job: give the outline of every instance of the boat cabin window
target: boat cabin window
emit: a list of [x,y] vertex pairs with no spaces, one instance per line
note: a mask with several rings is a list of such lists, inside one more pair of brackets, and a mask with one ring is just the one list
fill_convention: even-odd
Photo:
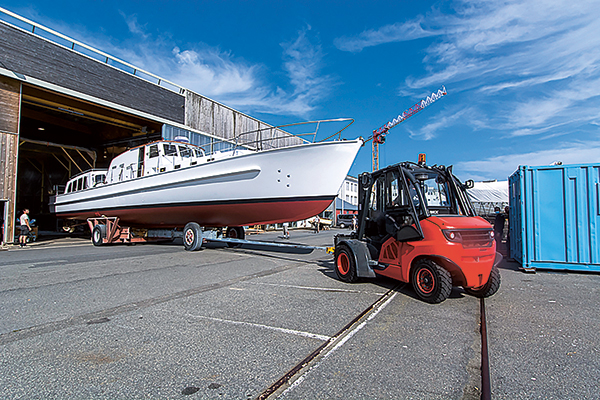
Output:
[[202,157],[205,155],[203,155],[201,150],[199,149],[194,149],[196,156],[197,157]]
[[94,177],[94,186],[99,184],[103,183],[104,179],[105,179],[105,175],[103,174],[99,174]]
[[180,156],[186,158],[188,158],[192,156],[191,148],[190,150],[188,147],[182,146],[178,146],[179,148]]
[[66,191],[66,193],[70,193],[72,190],[72,185],[73,183],[72,182],[68,184]]
[[175,145],[167,143],[164,143],[163,146],[164,151],[164,155],[169,156],[173,155],[176,156],[177,154],[177,150]]
[[158,157],[159,153],[158,145],[156,144],[149,146],[149,157],[152,158]]

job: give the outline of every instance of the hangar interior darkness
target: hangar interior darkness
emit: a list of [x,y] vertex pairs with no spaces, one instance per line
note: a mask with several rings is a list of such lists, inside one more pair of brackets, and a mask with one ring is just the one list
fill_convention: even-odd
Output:
[[16,209],[20,211],[27,207],[30,211],[30,217],[36,219],[39,230],[53,230],[60,229],[54,215],[49,213],[49,198],[74,175],[94,167],[106,168],[114,156],[119,154],[129,148],[161,138],[162,124],[55,93],[23,85],[21,108],[19,149],[18,156],[17,190]]

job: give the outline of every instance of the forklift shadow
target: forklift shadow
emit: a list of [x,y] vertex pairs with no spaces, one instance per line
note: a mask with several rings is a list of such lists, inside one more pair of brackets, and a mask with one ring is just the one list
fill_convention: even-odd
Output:
[[498,264],[498,268],[502,270],[503,269],[515,271],[523,271],[520,267],[520,263],[519,263],[515,261],[510,261],[505,258],[503,258],[501,262]]
[[[399,293],[423,303],[428,304],[418,297],[409,283],[405,283],[383,276],[378,276],[374,278],[359,278],[358,282],[369,283],[380,287],[386,290],[390,290],[393,289]],[[317,270],[329,278],[338,280],[335,270],[335,266],[333,261],[324,261],[322,260],[317,262],[320,268]],[[468,296],[464,291],[462,287],[453,287],[448,299],[457,299],[464,298]],[[351,282],[346,285],[353,285]]]

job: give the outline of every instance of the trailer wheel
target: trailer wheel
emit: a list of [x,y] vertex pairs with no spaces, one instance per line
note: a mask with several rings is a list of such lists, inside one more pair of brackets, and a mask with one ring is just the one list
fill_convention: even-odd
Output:
[[357,281],[358,279],[355,261],[352,251],[346,244],[341,244],[336,246],[335,253],[335,270],[337,277],[341,280],[345,282],[352,283]]
[[449,297],[452,287],[452,281],[450,273],[430,259],[420,259],[415,265],[412,270],[411,283],[418,297],[429,303],[441,303]]
[[93,228],[91,240],[94,246],[100,246],[104,244],[103,240],[106,236],[106,225],[102,224],[98,224]]
[[481,287],[475,288],[464,288],[465,292],[476,297],[484,298],[491,296],[497,292],[500,286],[501,280],[500,274],[498,268],[495,266],[493,266],[487,283]]
[[[230,238],[241,239],[241,240],[245,239],[245,232],[243,227],[228,227],[226,233],[226,237]],[[231,248],[239,247],[242,245],[239,243],[227,243],[227,246]]]
[[184,247],[186,251],[195,251],[199,250],[202,246],[202,232],[201,228],[198,223],[193,222],[189,222],[184,228],[183,235],[183,239]]

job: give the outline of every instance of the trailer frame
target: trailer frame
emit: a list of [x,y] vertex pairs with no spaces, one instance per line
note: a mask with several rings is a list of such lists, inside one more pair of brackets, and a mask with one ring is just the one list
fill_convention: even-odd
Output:
[[174,240],[178,238],[183,239],[185,249],[191,251],[200,250],[204,244],[209,242],[224,243],[233,248],[243,245],[267,246],[300,250],[322,250],[329,254],[333,254],[334,247],[315,246],[287,243],[246,240],[243,227],[211,228],[202,227],[194,222],[189,222],[182,230],[176,229],[159,229],[139,228],[119,225],[119,217],[100,216],[86,219],[92,233],[91,240],[95,246],[111,244],[131,244]]

